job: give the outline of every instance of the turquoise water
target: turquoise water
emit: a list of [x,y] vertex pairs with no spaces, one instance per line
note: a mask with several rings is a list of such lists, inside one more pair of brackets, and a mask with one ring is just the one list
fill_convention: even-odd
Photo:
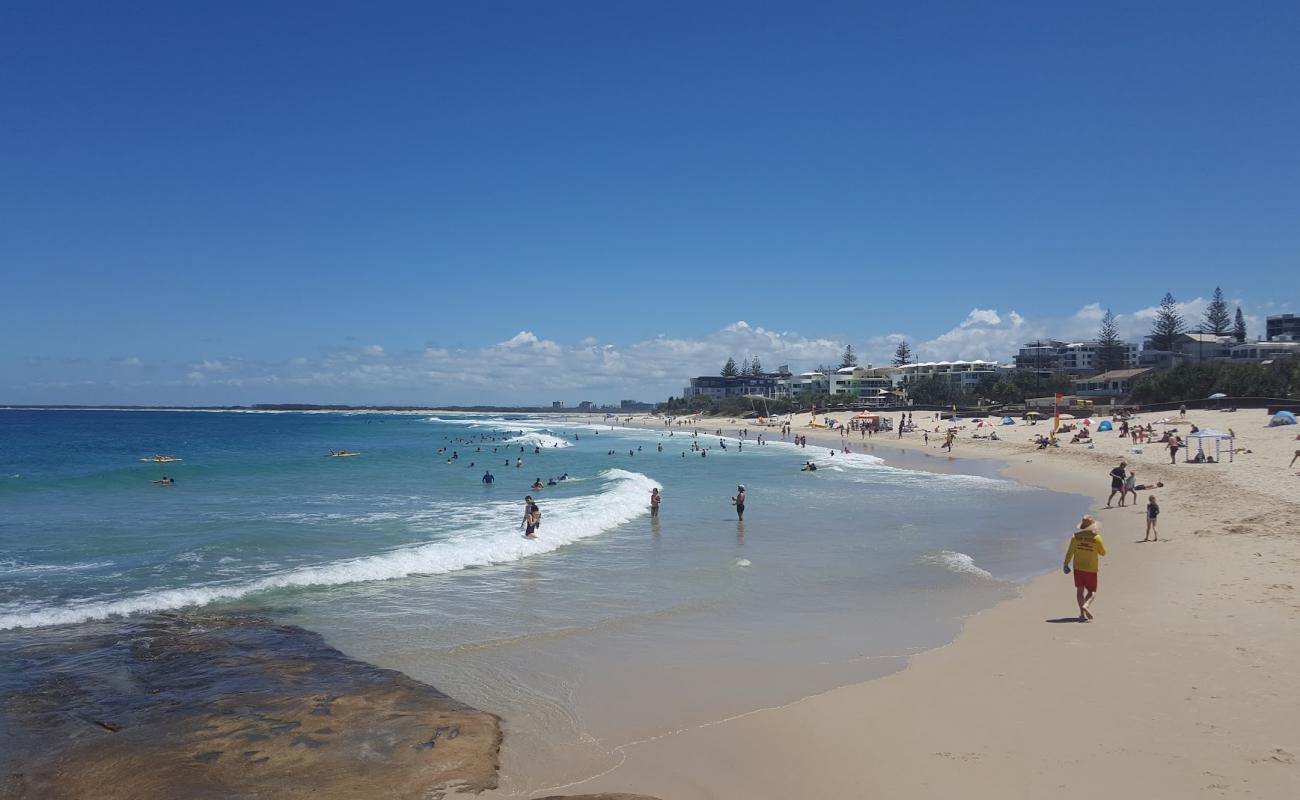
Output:
[[[962,616],[1013,594],[1016,582],[1056,565],[1062,532],[1086,507],[1086,500],[1024,488],[991,474],[940,474],[909,468],[920,462],[792,447],[777,440],[765,446],[686,431],[617,429],[558,418],[394,414],[0,411],[0,629],[50,625],[196,604],[272,609],[280,618],[315,629],[350,654],[404,671],[506,719],[505,786],[521,791],[552,786],[611,765],[619,745],[895,670],[911,652],[950,640]],[[537,540],[523,539],[518,523],[527,493],[537,495],[545,517]],[[748,489],[746,520],[739,525],[729,501],[738,482]],[[661,519],[651,521],[646,504],[654,485],[665,492]],[[529,484],[568,473],[569,479],[536,493]],[[167,464],[141,462],[157,452],[184,460]],[[798,470],[811,457],[823,467],[812,475]],[[361,454],[350,458],[327,457],[341,447]],[[490,487],[479,480],[486,467],[497,477]],[[171,487],[151,483],[165,474],[177,480]]]

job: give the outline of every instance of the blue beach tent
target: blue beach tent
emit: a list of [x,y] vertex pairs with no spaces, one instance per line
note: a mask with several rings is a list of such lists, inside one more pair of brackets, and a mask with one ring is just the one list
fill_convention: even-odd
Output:
[[1015,423],[1014,419],[1009,416],[1004,416],[1001,421],[1001,425],[1014,425]]
[[1103,420],[1098,427],[1098,432],[1110,431],[1114,430],[1111,421],[1107,420]]
[[1297,424],[1297,418],[1292,412],[1283,410],[1277,412],[1272,418],[1269,424],[1270,427],[1274,426],[1291,425]]

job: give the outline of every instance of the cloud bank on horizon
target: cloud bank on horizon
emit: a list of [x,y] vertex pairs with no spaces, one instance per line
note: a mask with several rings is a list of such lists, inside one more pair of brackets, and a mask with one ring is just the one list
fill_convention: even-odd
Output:
[[[690,376],[718,373],[728,357],[747,362],[756,355],[768,370],[787,364],[795,373],[838,362],[845,345],[852,344],[862,364],[887,365],[900,341],[908,341],[919,360],[1010,360],[1021,343],[1043,338],[1078,340],[1094,338],[1106,308],[1093,301],[1067,317],[1039,317],[1014,311],[974,307],[960,323],[927,340],[902,331],[870,336],[836,335],[812,336],[736,321],[698,339],[662,335],[623,345],[588,337],[570,345],[546,339],[524,329],[501,341],[480,348],[391,350],[380,344],[328,350],[318,355],[276,362],[230,356],[197,358],[187,363],[152,363],[131,354],[104,361],[28,357],[0,385],[0,402],[60,404],[239,405],[262,403],[412,404],[497,404],[548,405],[552,400],[609,402],[630,398],[653,401],[680,394]],[[1157,309],[1153,306],[1116,314],[1122,337],[1135,342],[1148,332]],[[1208,300],[1199,297],[1178,306],[1192,329],[1199,321]],[[1275,310],[1243,307],[1250,335],[1262,332],[1264,314]]]

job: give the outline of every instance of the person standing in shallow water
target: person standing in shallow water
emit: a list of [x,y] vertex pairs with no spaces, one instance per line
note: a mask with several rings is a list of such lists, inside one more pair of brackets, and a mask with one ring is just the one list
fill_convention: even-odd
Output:
[[653,519],[658,517],[662,496],[658,488],[657,487],[652,489],[650,500],[650,506],[651,518]]
[[732,499],[732,501],[738,516],[738,521],[743,521],[746,498],[746,491],[744,485],[742,484],[737,487],[737,494]]

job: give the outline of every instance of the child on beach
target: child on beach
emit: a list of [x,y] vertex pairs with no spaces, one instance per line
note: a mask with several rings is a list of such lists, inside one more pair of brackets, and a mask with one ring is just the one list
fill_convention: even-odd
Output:
[[1076,598],[1080,613],[1079,622],[1090,622],[1094,616],[1089,609],[1097,593],[1099,561],[1099,556],[1105,556],[1106,550],[1103,541],[1098,533],[1099,523],[1090,516],[1084,516],[1073,536],[1065,554],[1063,570],[1065,574],[1070,574],[1073,565]]
[[1160,510],[1155,495],[1149,496],[1146,512],[1146,535],[1142,541],[1145,542],[1151,540],[1158,541],[1157,520]]

